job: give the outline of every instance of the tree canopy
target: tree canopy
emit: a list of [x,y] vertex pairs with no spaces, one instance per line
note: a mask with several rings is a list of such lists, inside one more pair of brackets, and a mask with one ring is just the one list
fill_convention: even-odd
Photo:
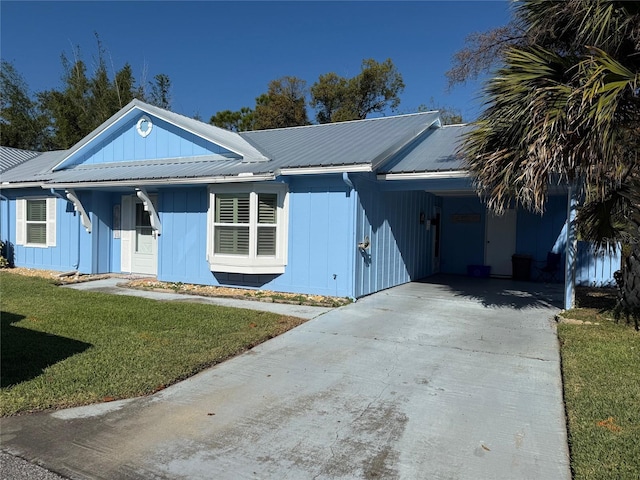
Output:
[[371,113],[384,111],[388,107],[395,110],[400,104],[400,95],[404,89],[404,81],[390,58],[381,63],[373,59],[366,59],[362,61],[361,72],[352,78],[344,78],[333,72],[320,76],[318,81],[311,86],[311,106],[317,109],[316,119],[320,123],[324,123],[364,119]]
[[[1,128],[0,143],[4,146],[35,150],[66,149],[72,146],[135,98],[143,100],[166,109],[170,109],[170,78],[164,74],[157,74],[152,82],[137,84],[131,66],[127,63],[120,69],[110,74],[106,59],[106,52],[96,34],[98,52],[94,71],[89,73],[78,49],[74,50],[72,61],[63,52],[61,59],[63,74],[61,87],[31,94],[26,83],[12,64],[3,60],[0,71],[0,108]],[[146,94],[147,86],[151,92]]]
[[309,105],[316,110],[316,119],[318,123],[324,123],[364,119],[370,114],[382,112],[387,108],[396,109],[400,103],[400,95],[405,87],[402,78],[390,58],[381,63],[371,59],[367,59],[362,62],[361,73],[351,78],[342,77],[333,72],[321,75],[308,91],[304,80],[291,76],[287,76],[271,81],[267,92],[257,97],[255,108],[244,107],[237,111],[226,110],[218,112],[210,118],[210,123],[220,127],[238,131],[296,126],[309,124],[308,116],[306,108],[308,95],[310,96]]

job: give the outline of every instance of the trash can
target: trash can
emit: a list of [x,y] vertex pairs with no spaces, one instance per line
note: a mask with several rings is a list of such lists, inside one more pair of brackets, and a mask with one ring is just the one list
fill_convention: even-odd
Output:
[[512,279],[517,280],[523,280],[528,281],[531,277],[532,255],[514,254],[512,257]]

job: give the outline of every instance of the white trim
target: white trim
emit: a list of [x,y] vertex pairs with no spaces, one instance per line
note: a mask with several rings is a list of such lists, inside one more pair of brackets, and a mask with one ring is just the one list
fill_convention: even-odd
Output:
[[150,213],[150,220],[151,226],[157,233],[159,236],[162,232],[162,226],[155,206],[143,186],[136,189],[136,194],[138,198],[142,201],[144,210]]
[[87,214],[81,202],[77,196],[74,190],[70,189],[65,191],[67,199],[74,205],[74,210],[80,214],[81,222],[87,233],[91,233],[92,226],[90,218]]
[[[56,247],[56,242],[57,198],[48,196],[35,196],[33,197],[22,197],[16,199],[16,245],[19,245],[31,248],[41,248]],[[36,243],[28,243],[27,236],[27,201],[37,201],[40,200],[45,200],[45,210],[46,220],[43,222],[37,222],[45,224],[46,234],[46,240],[44,244]]]
[[275,180],[274,174],[254,175],[248,176],[244,175],[213,177],[183,178],[169,178],[146,180],[119,180],[67,183],[57,183],[43,184],[41,188],[52,188],[59,189],[101,187],[133,187],[163,185],[169,184],[174,185],[206,184],[259,182],[264,181]]
[[57,197],[46,197],[46,247],[56,247],[56,238],[57,234],[56,229]]
[[465,170],[456,170],[454,171],[445,171],[423,172],[399,173],[378,174],[376,179],[381,180],[389,181],[398,180],[413,180],[436,179],[447,179],[472,178],[469,172]]
[[[287,184],[282,183],[274,183],[270,184],[216,185],[209,186],[209,202],[207,220],[207,258],[211,271],[216,272],[251,274],[279,274],[284,273],[288,256],[288,223],[289,197]],[[215,195],[223,193],[250,193],[249,255],[229,255],[215,254],[214,240],[215,236]],[[257,256],[257,213],[258,207],[257,196],[261,193],[277,193],[276,250],[275,256]]]
[[39,187],[44,189],[49,187],[45,187],[45,183],[27,182],[19,182],[15,183],[7,182],[3,182],[0,184],[3,189],[27,188],[38,187]]
[[371,172],[372,170],[371,164],[356,164],[352,165],[329,166],[323,167],[301,167],[283,168],[275,172],[280,175],[310,175],[325,174],[340,173],[363,172]]
[[16,245],[26,245],[26,198],[18,198],[16,201]]
[[[146,138],[151,132],[153,128],[153,124],[149,116],[145,115],[142,115],[136,124],[136,128],[137,132],[142,138]],[[146,122],[147,128],[146,130],[142,130],[142,124]]]

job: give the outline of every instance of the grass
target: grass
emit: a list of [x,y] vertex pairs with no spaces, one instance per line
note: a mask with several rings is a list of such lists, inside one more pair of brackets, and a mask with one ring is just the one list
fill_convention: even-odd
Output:
[[599,296],[589,298],[588,292],[583,292],[582,298],[578,298],[579,308],[567,312],[566,317],[598,324],[558,324],[558,331],[561,347],[564,393],[568,422],[571,465],[575,480],[616,479],[640,479],[640,335],[631,326],[613,322],[610,313],[615,301],[614,297],[601,290]]
[[1,341],[0,414],[4,416],[28,412],[74,406],[150,394],[297,326],[305,320],[269,313],[184,302],[165,302],[134,297],[84,292],[57,287],[51,280],[0,272]]

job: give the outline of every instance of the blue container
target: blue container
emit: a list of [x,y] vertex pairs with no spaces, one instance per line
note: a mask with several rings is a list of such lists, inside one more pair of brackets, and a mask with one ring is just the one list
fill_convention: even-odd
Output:
[[488,278],[490,275],[491,266],[483,265],[467,265],[467,274],[472,277],[479,278]]

